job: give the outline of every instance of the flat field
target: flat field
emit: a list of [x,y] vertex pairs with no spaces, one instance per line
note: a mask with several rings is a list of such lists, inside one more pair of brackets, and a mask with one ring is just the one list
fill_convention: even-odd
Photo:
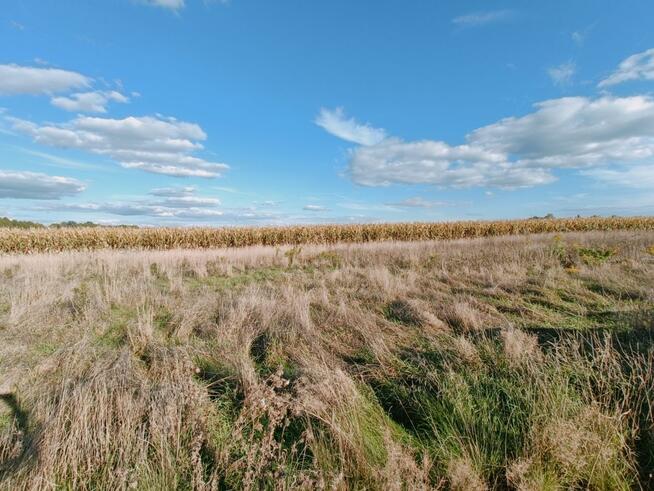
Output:
[[654,217],[591,217],[562,219],[537,218],[522,220],[474,221],[423,223],[399,223],[255,227],[193,227],[183,228],[75,227],[26,229],[14,228],[0,229],[0,253],[27,253],[111,249],[127,249],[156,250],[234,247],[353,243],[400,241],[446,240],[528,234],[620,230],[654,230]]
[[[402,235],[367,236],[370,243],[155,251],[102,250],[35,253],[66,249],[60,237],[86,237],[88,250],[119,243],[87,242],[109,230],[36,231],[27,244],[18,231],[4,232],[2,250],[34,253],[0,256],[0,486],[4,489],[520,489],[650,489],[654,484],[654,236],[651,218],[615,231],[527,234],[536,231],[561,230],[563,220],[513,222],[546,228],[501,229],[522,235],[415,242],[395,242]],[[113,230],[113,234],[146,237],[155,231]],[[598,219],[591,228],[609,229],[610,219]],[[39,237],[56,237],[40,249],[35,245]],[[187,244],[160,240],[163,249]],[[468,232],[452,237],[493,235]]]

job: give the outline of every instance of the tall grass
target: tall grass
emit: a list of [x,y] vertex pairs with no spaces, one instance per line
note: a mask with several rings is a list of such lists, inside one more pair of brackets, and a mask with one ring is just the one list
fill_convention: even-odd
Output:
[[0,489],[531,489],[652,489],[654,466],[654,257],[647,252],[654,243],[654,232],[630,231],[423,242],[210,250],[73,252],[0,257]]
[[261,245],[268,246],[314,244],[359,243],[367,242],[394,241],[445,240],[520,234],[620,230],[654,230],[654,217],[612,218],[593,217],[568,219],[540,219],[501,221],[483,221],[428,223],[412,223],[345,225],[327,225],[272,227],[228,228],[138,228],[96,227],[21,229],[0,229],[0,253],[29,253],[70,250],[125,249],[156,249],[238,247]]

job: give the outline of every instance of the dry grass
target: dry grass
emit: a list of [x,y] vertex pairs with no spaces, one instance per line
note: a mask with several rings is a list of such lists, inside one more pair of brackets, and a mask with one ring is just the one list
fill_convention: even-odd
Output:
[[620,231],[404,243],[393,242],[326,246],[200,250],[71,252],[0,256],[0,486],[4,489],[446,489],[628,489],[652,487],[654,435],[654,257],[647,252],[654,244],[654,231]]
[[[353,243],[397,241],[448,240],[522,234],[622,230],[654,230],[654,217],[592,217],[588,218],[450,222],[440,223],[404,223],[380,224],[324,225],[277,227],[224,228],[121,228],[83,227],[22,229],[18,228],[0,229],[0,253],[32,253],[77,250],[120,249],[177,249],[290,245]],[[287,250],[287,257],[291,263],[298,249]]]

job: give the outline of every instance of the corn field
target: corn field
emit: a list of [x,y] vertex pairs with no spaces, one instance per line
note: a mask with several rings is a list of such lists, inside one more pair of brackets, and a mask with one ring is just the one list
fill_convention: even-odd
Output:
[[408,241],[441,240],[544,233],[623,230],[654,230],[654,217],[592,217],[590,218],[444,222],[438,223],[405,223],[263,227],[221,228],[202,227],[194,228],[116,228],[112,227],[41,229],[5,229],[0,231],[0,254],[29,253],[108,249],[191,249],[241,247],[260,245],[266,246],[316,244],[355,243],[385,241]]

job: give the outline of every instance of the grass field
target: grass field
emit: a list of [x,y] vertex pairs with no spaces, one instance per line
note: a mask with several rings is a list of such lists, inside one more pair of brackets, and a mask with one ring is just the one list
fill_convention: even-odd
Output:
[[[580,221],[538,220],[482,224],[340,227],[328,241],[356,239],[472,237],[499,233],[599,229],[604,231],[431,241],[154,251],[74,251],[58,253],[0,256],[0,488],[9,489],[484,489],[652,489],[654,479],[654,219],[589,219]],[[0,237],[2,251],[60,250],[70,248],[241,245],[238,231],[189,230],[174,238],[165,230],[96,230],[4,232]],[[279,229],[276,236],[252,229],[244,243],[307,243],[334,227]]]
[[551,219],[538,218],[523,220],[446,222],[434,223],[407,223],[299,226],[230,228],[129,228],[107,227],[26,228],[12,228],[0,229],[0,253],[31,253],[76,250],[120,249],[194,249],[201,248],[293,245],[378,242],[387,241],[446,240],[537,233],[596,231],[609,230],[654,230],[654,217],[591,217],[589,218]]

